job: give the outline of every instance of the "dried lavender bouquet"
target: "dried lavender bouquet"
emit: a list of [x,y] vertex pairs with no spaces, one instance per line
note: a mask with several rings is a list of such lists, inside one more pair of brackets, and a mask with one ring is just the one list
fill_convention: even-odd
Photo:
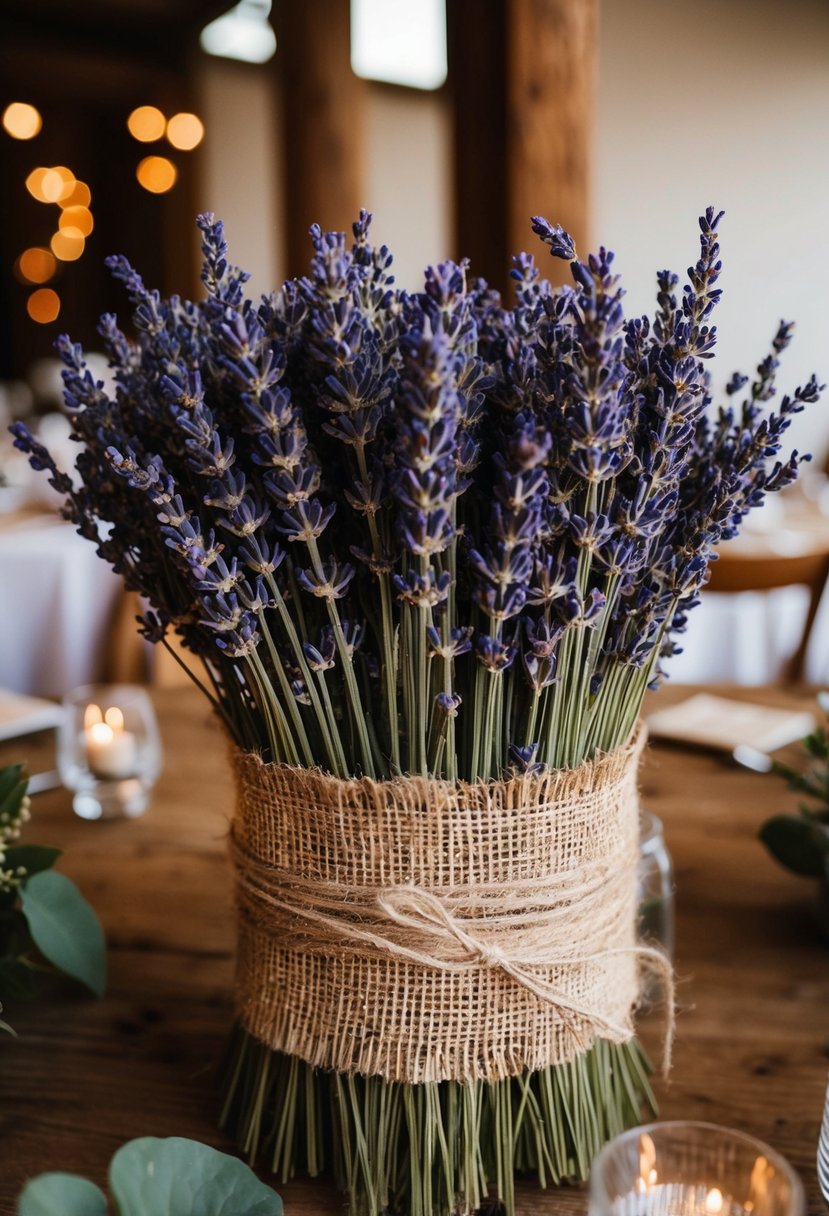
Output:
[[[105,315],[99,329],[117,380],[113,397],[88,372],[80,348],[61,338],[67,402],[81,446],[74,483],[21,425],[15,442],[66,496],[66,514],[149,605],[140,627],[156,643],[176,633],[195,660],[189,669],[240,747],[277,762],[381,779],[404,773],[476,782],[547,767],[570,768],[627,740],[699,593],[718,542],[734,535],[747,511],[797,476],[798,455],[777,459],[791,417],[819,394],[814,378],[765,414],[791,326],[782,324],[754,380],[735,375],[726,390],[733,402],[713,413],[706,363],[715,348],[720,215],[709,209],[700,220],[700,254],[682,290],[675,274],[660,272],[655,318],[625,318],[612,254],[603,249],[581,262],[567,233],[537,218],[532,227],[553,255],[570,263],[572,286],[552,288],[526,253],[514,258],[515,306],[509,307],[461,262],[430,267],[416,295],[395,288],[388,248],[371,245],[367,212],[354,225],[353,240],[313,228],[310,274],[255,302],[242,294],[246,275],[228,263],[222,225],[202,215],[205,299],[194,303],[149,291],[123,257],[108,262],[133,301],[133,340]],[[407,1084],[315,1071],[239,1032],[229,1059],[225,1116],[251,1156],[265,1149],[281,1177],[333,1165],[357,1212],[403,1206],[414,1215],[477,1207],[492,1186],[511,1210],[513,1170],[534,1170],[544,1182],[584,1176],[600,1143],[639,1117],[651,1094],[639,1045],[599,1041],[572,1063],[500,1082]]]

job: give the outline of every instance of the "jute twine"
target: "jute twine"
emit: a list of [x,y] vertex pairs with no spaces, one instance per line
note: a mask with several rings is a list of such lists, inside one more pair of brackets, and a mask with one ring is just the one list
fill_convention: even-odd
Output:
[[409,777],[379,783],[368,779],[339,780],[320,771],[266,764],[253,753],[234,753],[238,802],[232,837],[240,928],[236,1003],[242,1023],[261,1042],[315,1066],[411,1083],[445,1080],[499,1079],[571,1060],[598,1036],[620,1043],[630,1038],[642,963],[668,971],[661,953],[636,947],[636,871],[638,855],[637,766],[644,739],[642,734],[614,753],[573,770],[516,776],[502,782],[468,784]]

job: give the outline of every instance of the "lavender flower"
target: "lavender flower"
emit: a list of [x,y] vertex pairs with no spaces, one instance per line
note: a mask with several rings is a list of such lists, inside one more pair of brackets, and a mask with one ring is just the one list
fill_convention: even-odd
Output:
[[16,444],[65,498],[64,512],[146,602],[139,620],[144,636],[163,645],[176,632],[192,657],[192,673],[239,744],[280,763],[321,765],[339,776],[412,772],[476,779],[567,766],[617,746],[631,731],[646,687],[656,684],[701,593],[718,544],[735,534],[747,512],[793,480],[804,457],[782,451],[790,420],[819,397],[815,379],[777,400],[777,376],[793,327],[782,321],[752,378],[735,372],[717,409],[707,369],[718,337],[711,318],[720,298],[720,214],[710,207],[699,220],[699,250],[684,283],[668,269],[657,273],[654,316],[626,318],[612,253],[602,248],[581,261],[569,233],[537,216],[531,226],[552,255],[569,263],[571,284],[554,289],[527,253],[512,260],[515,306],[508,306],[460,261],[430,266],[418,294],[396,288],[388,248],[371,244],[371,215],[362,211],[349,236],[312,227],[309,273],[256,302],[245,297],[246,274],[230,264],[222,224],[201,215],[204,300],[163,299],[119,256],[107,263],[130,301],[132,339],[109,314],[98,328],[115,377],[111,393],[92,375],[78,346],[61,337],[66,402],[80,449],[71,477],[20,423],[12,428]]

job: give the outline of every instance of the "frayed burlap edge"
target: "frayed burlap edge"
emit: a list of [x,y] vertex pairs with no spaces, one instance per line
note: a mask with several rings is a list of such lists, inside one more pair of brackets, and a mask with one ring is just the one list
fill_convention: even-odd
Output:
[[645,737],[642,730],[627,745],[576,769],[513,776],[503,782],[467,784],[407,776],[380,783],[366,778],[341,780],[316,770],[265,764],[254,753],[233,753],[238,799],[231,842],[236,866],[239,939],[236,994],[239,1017],[247,1030],[261,1042],[316,1066],[403,1082],[493,1080],[570,1061],[600,1036],[621,1043],[632,1036],[642,952],[636,946],[636,872],[638,853],[637,768]]

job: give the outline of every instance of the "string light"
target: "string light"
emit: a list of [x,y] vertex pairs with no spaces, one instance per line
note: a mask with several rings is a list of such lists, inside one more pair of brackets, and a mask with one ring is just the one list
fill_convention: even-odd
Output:
[[141,186],[150,192],[158,194],[169,191],[175,183],[177,176],[176,166],[166,158],[158,156],[150,156],[143,159],[137,166],[136,175]]
[[26,188],[29,192],[37,201],[45,203],[49,201],[43,193],[43,182],[45,177],[50,171],[44,167],[38,167],[30,172],[25,181]]
[[83,235],[77,228],[69,227],[60,230],[53,235],[50,242],[51,250],[57,259],[65,262],[77,260],[84,252],[85,240]]
[[79,206],[64,207],[59,220],[59,229],[64,230],[75,229],[84,237],[90,236],[94,226],[94,220],[91,212],[87,207]]
[[31,294],[27,301],[27,311],[32,320],[42,324],[47,324],[57,319],[60,311],[60,299],[56,292],[49,288],[40,288]]
[[89,186],[84,182],[76,179],[74,187],[68,195],[60,200],[59,205],[64,208],[76,206],[88,208],[91,202],[91,192]]
[[26,282],[37,284],[45,283],[55,274],[57,267],[56,259],[50,250],[40,247],[31,247],[24,251],[17,260],[16,267],[16,272],[19,278]]
[[167,123],[166,132],[167,139],[174,148],[184,151],[189,151],[193,149],[202,141],[204,134],[204,126],[200,119],[194,113],[182,112],[174,115]]
[[162,138],[165,131],[166,121],[164,115],[158,108],[148,105],[138,107],[131,112],[127,120],[128,129],[134,138],[140,142],[153,142]]
[[34,138],[40,131],[42,127],[42,119],[38,110],[28,103],[14,102],[8,105],[3,112],[2,123],[5,130],[12,138],[20,140],[28,140]]

